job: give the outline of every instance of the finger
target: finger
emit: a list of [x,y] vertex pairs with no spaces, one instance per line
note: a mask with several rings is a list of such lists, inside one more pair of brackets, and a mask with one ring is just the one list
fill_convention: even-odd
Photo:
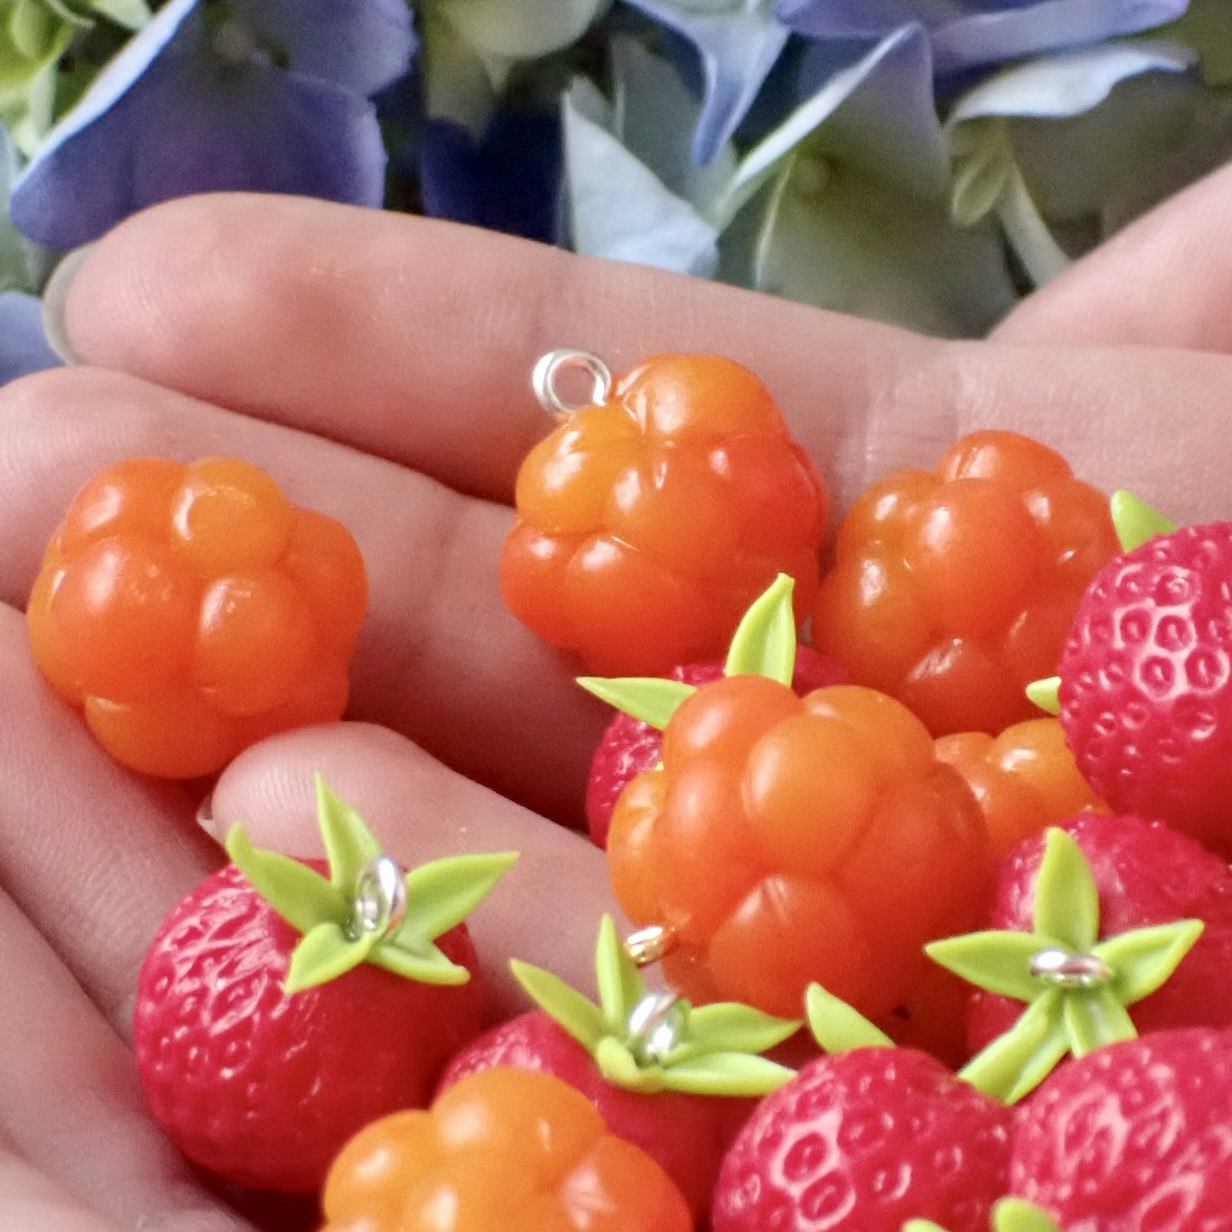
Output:
[[659,350],[714,351],[748,363],[779,396],[804,445],[823,461],[864,449],[864,413],[904,366],[914,366],[938,345],[899,330],[634,265],[583,258],[508,236],[401,215],[290,198],[216,195],[167,203],[128,221],[87,253],[66,294],[65,323],[72,349],[84,361],[128,371],[210,401],[313,430],[424,471],[462,491],[508,501],[519,460],[550,424],[528,393],[530,369],[539,354],[572,345],[601,353],[618,373]]
[[494,1017],[507,1017],[528,1007],[507,966],[513,956],[553,970],[577,988],[594,989],[594,941],[603,912],[619,915],[612,898],[603,853],[578,835],[554,825],[440,765],[408,741],[384,729],[361,724],[344,724],[296,732],[267,741],[243,754],[223,773],[212,796],[212,813],[219,832],[243,822],[256,843],[302,857],[322,854],[314,807],[314,773],[320,773],[332,789],[361,812],[391,854],[407,867],[460,853],[519,851],[519,861],[474,914],[469,924],[491,988]]
[[1232,196],[1232,167],[1227,167],[1192,185],[1122,231],[1017,307],[993,334],[996,339],[1018,343],[1139,344],[1221,351],[1232,350],[1232,322],[1226,308],[1232,293],[1232,253],[1227,246],[1227,218]]
[[127,1039],[137,975],[149,944],[165,914],[219,862],[218,854],[190,822],[195,804],[180,786],[141,780],[117,767],[90,738],[79,718],[53,696],[37,674],[24,644],[24,624],[18,612],[0,605],[0,692],[7,717],[0,725],[0,884],[32,921],[116,1030]]
[[122,1232],[116,1225],[84,1206],[20,1157],[5,1150],[0,1150],[0,1226],[31,1232]]
[[[0,998],[0,1032],[7,1044],[0,1052],[0,1130],[18,1151],[67,1192],[59,1196],[16,1163],[0,1164],[0,1196],[7,1172],[27,1202],[45,1204],[56,1199],[63,1209],[72,1210],[69,1195],[100,1214],[91,1232],[111,1219],[122,1228],[165,1228],[169,1232],[236,1232],[248,1226],[213,1201],[192,1177],[186,1165],[146,1115],[131,1054],[32,925],[6,895],[0,894],[0,967],[6,988],[20,990],[20,996]],[[57,1232],[78,1231],[66,1219]],[[28,1224],[4,1222],[4,1227],[27,1228]]]
[[271,471],[295,501],[336,516],[356,534],[370,575],[370,612],[353,665],[351,713],[402,731],[463,772],[558,818],[579,818],[589,758],[608,714],[573,682],[572,665],[521,627],[506,611],[498,590],[499,554],[511,517],[504,507],[463,496],[414,472],[290,429],[214,408],[121,374],[65,368],[0,391],[0,597],[19,605],[29,593],[44,546],[77,486],[98,468],[123,457],[158,453],[187,460],[220,451],[244,457]]

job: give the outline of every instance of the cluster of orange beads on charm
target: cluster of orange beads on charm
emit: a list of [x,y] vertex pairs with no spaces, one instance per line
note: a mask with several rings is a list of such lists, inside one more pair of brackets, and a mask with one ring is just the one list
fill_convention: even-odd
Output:
[[[780,571],[796,578],[797,616],[806,617],[818,582],[817,552],[826,524],[826,494],[809,458],[790,436],[771,393],[751,372],[730,359],[710,355],[670,354],[651,358],[613,385],[602,361],[580,352],[553,352],[541,361],[536,386],[542,403],[562,420],[525,458],[516,483],[517,520],[504,549],[501,577],[503,594],[514,615],[547,642],[578,652],[591,671],[609,675],[659,675],[682,663],[720,657],[745,610]],[[574,407],[561,398],[554,383],[572,366],[582,366],[594,381],[590,404]]]
[[609,866],[619,903],[635,924],[665,928],[671,943],[665,967],[673,984],[694,1001],[738,1000],[785,1018],[799,1013],[807,984],[816,981],[872,1018],[886,1014],[906,1000],[926,967],[921,948],[928,940],[971,925],[987,875],[987,834],[975,800],[957,772],[936,760],[932,739],[923,724],[895,699],[860,686],[830,686],[798,698],[787,684],[760,675],[734,675],[700,688],[680,704],[664,728],[663,765],[634,778],[617,803],[608,840]]
[[341,717],[348,697],[347,669],[368,604],[364,561],[350,532],[330,517],[293,506],[272,478],[245,461],[210,457],[188,465],[159,457],[119,462],[96,475],[79,491],[51,542],[28,604],[28,622],[36,662],[58,693],[83,712],[91,732],[118,761],[141,772],[169,779],[213,774],[247,746],[274,732]]
[[982,431],[962,439],[944,454],[934,472],[904,468],[871,485],[855,502],[838,532],[835,566],[824,579],[814,611],[813,634],[816,648],[839,659],[855,681],[887,691],[909,706],[937,736],[962,731],[997,732],[1038,712],[1023,694],[1028,683],[1054,673],[1082,593],[1095,572],[1120,551],[1104,494],[1076,478],[1062,456],[1038,442],[1008,431]]

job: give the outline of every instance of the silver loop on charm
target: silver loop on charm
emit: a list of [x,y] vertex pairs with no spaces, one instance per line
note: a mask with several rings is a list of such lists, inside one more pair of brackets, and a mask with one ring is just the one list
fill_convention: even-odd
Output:
[[638,968],[642,968],[660,961],[675,949],[677,944],[677,936],[672,928],[659,925],[652,925],[628,934],[623,943],[625,952]]
[[[612,372],[599,357],[589,352],[568,348],[559,348],[544,355],[536,362],[531,377],[532,389],[540,405],[551,414],[566,417],[592,405],[600,405],[606,402],[612,383]],[[572,404],[561,395],[556,386],[558,375],[566,369],[577,369],[587,374],[591,381],[590,400]]]
[[639,1064],[661,1064],[672,1050],[679,1044],[687,1031],[690,1004],[670,991],[650,992],[637,1003],[630,1012],[627,1024],[627,1044],[631,1053]]
[[1031,960],[1029,968],[1031,976],[1045,983],[1064,989],[1091,989],[1106,985],[1113,977],[1112,969],[1098,956],[1090,954],[1076,954],[1060,948],[1051,948],[1040,951]]
[[375,934],[382,937],[396,933],[404,921],[408,910],[408,895],[404,873],[398,863],[383,853],[365,865],[359,874],[354,891],[351,913],[345,932],[351,941]]

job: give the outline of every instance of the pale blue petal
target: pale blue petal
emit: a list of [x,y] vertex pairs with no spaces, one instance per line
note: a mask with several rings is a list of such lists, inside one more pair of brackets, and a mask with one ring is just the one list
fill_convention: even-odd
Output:
[[702,164],[710,161],[733,135],[758,94],[766,78],[783,51],[791,32],[773,13],[773,0],[753,0],[749,3],[706,4],[679,0],[628,0],[656,21],[681,34],[695,47],[700,58],[704,82],[704,101],[693,144],[693,157]]
[[758,255],[756,281],[758,289],[790,299],[943,336],[979,336],[995,323],[1015,301],[1015,292],[1006,270],[999,236],[991,225],[962,230],[951,222],[943,202],[918,198],[884,181],[865,176],[856,168],[813,156],[810,149],[795,156],[783,170],[771,194]]
[[260,41],[280,50],[285,67],[370,96],[406,73],[416,45],[410,9],[405,0],[230,0],[237,19],[250,25]]
[[690,156],[690,138],[698,120],[699,105],[670,61],[651,52],[638,39],[617,35],[609,42],[614,89],[613,133],[630,153],[656,176],[671,193],[693,205],[704,216],[711,215],[735,173],[736,157],[730,143],[724,145],[708,163],[700,165]]
[[921,196],[936,197],[944,193],[948,175],[948,155],[933,101],[927,40],[920,26],[907,26],[894,31],[870,50],[854,49],[849,45],[821,45],[815,51],[818,61],[812,71],[822,83],[817,91],[742,160],[729,204],[730,213],[744,204],[783,159],[805,141],[818,141],[834,158],[860,168],[866,174],[883,177]]
[[584,79],[576,80],[563,101],[566,160],[566,187],[572,246],[577,252],[639,263],[709,278],[717,267],[717,230],[687,202],[674,194],[613,135],[610,108],[594,86]]
[[991,77],[958,99],[947,122],[952,125],[978,117],[998,116],[1054,118],[1072,116],[1091,110],[1106,99],[1116,85],[1130,77],[1151,72],[1182,73],[1195,65],[1194,53],[1180,44],[1146,40],[1103,45],[1064,52],[1006,69]]
[[60,365],[60,361],[48,345],[43,331],[41,302],[35,296],[14,292],[0,293],[0,386],[25,374]]
[[905,22],[920,22],[928,28],[937,71],[941,75],[975,66],[998,63],[1048,51],[1077,46],[1153,29],[1172,21],[1185,12],[1188,0],[903,0],[782,0],[778,12],[784,22],[800,33],[817,39],[881,35]]

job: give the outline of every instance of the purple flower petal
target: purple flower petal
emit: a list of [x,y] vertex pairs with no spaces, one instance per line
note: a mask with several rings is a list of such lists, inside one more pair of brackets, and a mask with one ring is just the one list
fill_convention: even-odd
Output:
[[202,191],[239,190],[294,193],[375,206],[382,202],[385,155],[373,105],[352,91],[252,58],[221,55],[197,0],[171,0],[129,44],[49,137],[13,187],[10,218],[25,235],[61,250],[92,240],[132,212],[162,200]]
[[237,18],[250,25],[260,40],[278,48],[285,56],[286,67],[366,95],[378,92],[406,73],[417,43],[412,27],[412,14],[405,0],[231,0]]
[[938,74],[945,74],[972,66],[1001,62],[1051,50],[1082,45],[1155,28],[1179,18],[1188,7],[1188,0],[781,0],[777,11],[780,19],[798,33],[817,39],[878,36],[905,22],[918,22],[928,27]]
[[61,362],[48,345],[43,331],[41,303],[35,296],[17,292],[0,293],[0,385],[32,372],[58,366]]
[[420,138],[420,185],[423,207],[426,214],[552,243],[559,238],[559,190],[562,160],[560,123],[557,115],[503,110],[495,113],[481,141],[477,143],[465,127],[449,119],[429,119]]

